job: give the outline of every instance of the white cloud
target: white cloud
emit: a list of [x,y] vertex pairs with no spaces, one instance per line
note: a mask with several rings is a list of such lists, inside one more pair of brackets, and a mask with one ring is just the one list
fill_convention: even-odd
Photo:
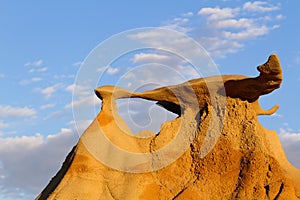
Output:
[[[289,128],[281,128],[280,131],[280,138],[282,138],[285,142],[289,143],[293,143],[296,142],[296,143],[300,142],[300,134],[299,130],[298,132],[293,130]],[[300,145],[299,148],[300,150]]]
[[38,67],[42,65],[43,61],[43,60],[40,59],[35,61],[25,63],[24,66],[33,66]]
[[238,19],[230,19],[220,20],[218,21],[214,24],[215,28],[219,29],[226,28],[236,28],[234,29],[248,28],[252,26],[253,26],[253,21],[254,20],[245,18],[242,18]]
[[41,94],[43,94],[47,100],[48,99],[49,99],[56,90],[56,88],[52,86],[48,86],[50,87],[47,87],[41,90]]
[[143,130],[151,130],[157,132],[160,130],[162,123],[174,119],[177,115],[174,114],[155,104],[155,102],[142,99],[120,99],[117,103],[118,111],[119,113],[130,128],[132,132],[136,133]]
[[74,88],[75,88],[75,84],[70,84],[72,85],[68,85],[65,90],[69,92],[73,92]]
[[58,79],[73,78],[71,79],[75,78],[75,75],[74,74],[64,75],[66,74],[62,74],[60,75],[54,75],[53,78]]
[[0,105],[0,117],[4,117],[2,118],[9,117],[32,117],[36,116],[37,113],[36,112],[34,109],[26,107],[13,107],[9,105]]
[[163,63],[152,63],[151,64],[151,60],[146,60],[150,62],[150,64],[143,64],[139,67],[133,68],[125,73],[118,81],[118,86],[122,87],[131,91],[144,91],[168,85],[172,85],[182,83],[186,81],[200,76],[197,70],[195,70],[192,66],[188,65],[181,65],[180,60],[176,62],[172,59],[168,64],[167,62]]
[[72,84],[70,85],[68,85],[65,89],[65,91],[67,91],[71,93],[73,93],[74,90],[76,90],[76,95],[84,96],[89,95],[91,91],[89,91],[89,87],[87,86]]
[[183,23],[184,24],[190,21],[189,20],[188,18],[182,18],[176,17],[178,18],[174,18],[173,21],[176,22]]
[[137,53],[139,54],[135,54],[133,59],[133,63],[161,63],[167,61],[171,60],[170,59],[170,57],[166,55],[163,55],[155,53]]
[[52,103],[48,104],[47,104],[40,106],[40,109],[43,110],[50,108],[55,107],[56,104]]
[[43,79],[39,77],[33,77],[31,80],[31,81],[36,82],[41,81]]
[[70,125],[72,128],[72,129],[77,131],[78,135],[80,135],[88,128],[91,123],[92,123],[93,119],[88,119],[84,120],[78,121],[73,120],[67,123],[69,124],[66,125]]
[[[0,187],[1,195],[7,198],[13,196],[17,199],[21,199],[21,195],[31,195],[33,194],[38,195],[59,169],[63,162],[67,154],[75,143],[77,139],[77,136],[73,134],[71,130],[63,127],[60,132],[56,134],[48,135],[47,137],[43,137],[40,133],[32,136],[11,137],[5,138],[0,138],[0,185],[5,185],[5,188]],[[34,199],[34,196],[31,196],[27,199]]]
[[106,72],[106,73],[110,75],[114,75],[118,73],[119,71],[119,69],[118,68],[108,67],[108,68]]
[[215,20],[226,19],[235,17],[240,10],[240,8],[223,8],[217,7],[213,8],[209,7],[207,7],[199,10],[198,15],[204,15],[208,16],[208,19],[211,20]]
[[[246,41],[251,39],[255,39],[268,34],[273,30],[280,27],[276,24],[276,20],[282,19],[283,15],[273,12],[280,9],[280,5],[274,5],[267,3],[258,2],[254,3],[249,2],[236,7],[205,7],[200,9],[197,16],[193,16],[192,12],[179,15],[181,17],[175,17],[167,22],[163,22],[161,27],[173,29],[193,36],[209,53],[211,56],[218,57],[224,57],[228,54],[235,53],[243,48]],[[176,38],[167,32],[152,30],[154,31],[146,31],[137,33],[129,36],[130,39],[138,40],[142,43],[164,49],[172,52],[174,51],[183,55],[186,53],[192,55],[194,55],[193,48],[184,37],[180,38],[177,34]],[[252,11],[254,6],[258,7],[259,11]],[[267,12],[269,13],[262,13],[262,11]]]
[[271,115],[271,117],[280,118],[284,116],[278,113],[274,113]]
[[198,58],[202,56],[207,56],[206,52],[203,50],[204,51],[199,50],[199,46],[190,38],[183,34],[174,32],[176,34],[171,34],[167,29],[163,29],[167,27],[168,26],[163,26],[162,29],[147,30],[133,34],[128,36],[129,38],[139,42],[156,48],[157,49],[161,49],[165,52],[172,52],[177,55],[182,57],[183,58],[187,58],[196,57]]
[[[161,85],[168,84],[176,84],[183,82],[183,77],[194,78],[199,76],[196,70],[187,64],[186,60],[185,60],[172,54],[167,54],[158,51],[154,53],[139,53],[134,55],[132,62],[138,64],[144,64],[141,69],[134,70],[133,73],[138,73],[143,82],[155,82],[159,84],[162,83],[162,80],[167,80],[167,82]],[[133,76],[131,72],[125,76]],[[183,76],[180,78],[177,76]],[[129,78],[129,80],[131,79],[133,78]]]
[[185,17],[192,17],[194,15],[193,12],[186,12],[188,13],[183,13],[182,16]]
[[4,74],[0,73],[0,78],[4,78],[6,76]]
[[252,2],[247,2],[243,5],[243,9],[247,11],[254,12],[263,12],[261,13],[275,11],[280,9],[280,6],[278,5],[272,5],[266,2],[260,1],[256,1]]
[[94,91],[90,88],[94,88],[90,86],[89,87],[88,83],[84,83],[87,85],[82,85],[72,84],[68,86],[67,86],[65,90],[70,92],[74,91],[72,101],[64,106],[66,110],[65,112],[70,110],[71,109],[72,109],[74,117],[78,121],[79,121],[77,125],[78,125],[77,129],[80,134],[83,132],[86,127],[86,121],[90,121],[90,119],[95,117],[96,113],[95,115],[96,110],[99,110],[99,107],[101,103],[100,99],[94,94]]
[[295,131],[287,127],[280,129],[279,136],[285,151],[288,159],[293,165],[300,169],[300,131]]
[[19,82],[19,84],[23,86],[26,85],[27,85],[34,82],[38,82],[42,80],[42,78],[38,77],[34,77],[30,79],[24,79]]
[[46,67],[42,67],[44,68],[33,68],[28,71],[29,73],[40,72],[44,72],[48,70],[48,68]]
[[200,9],[197,15],[205,18],[206,22],[206,26],[201,29],[198,41],[202,42],[203,46],[210,52],[210,55],[217,57],[223,57],[227,54],[236,52],[244,47],[244,43],[248,40],[257,38],[269,34],[271,30],[279,28],[279,25],[275,24],[277,19],[278,21],[284,17],[280,14],[273,12],[279,10],[280,10],[280,5],[274,5],[266,2],[258,1],[253,2],[247,2],[240,6],[231,8],[227,7],[223,8],[219,7],[208,7]]
[[43,96],[44,94],[45,99],[49,99],[53,94],[54,93],[58,90],[57,89],[61,87],[63,85],[60,83],[58,83],[52,86],[50,86],[43,88],[37,88],[36,91],[39,91]]
[[40,72],[44,72],[48,70],[48,68],[46,67],[42,67],[44,68],[33,68],[28,71],[29,73]]
[[44,67],[39,69],[35,70],[38,72],[43,72],[48,70],[48,68],[47,67]]
[[190,20],[189,18],[193,16],[193,13],[190,12],[182,15],[184,17],[176,17],[171,20],[166,22],[166,23],[167,24],[162,27],[165,28],[176,30],[180,32],[187,33],[193,30],[192,28],[188,26],[190,22]]
[[77,96],[77,98],[73,98],[72,102],[69,103],[64,106],[67,111],[72,108],[73,110],[74,119],[76,119],[76,125],[74,120],[68,123],[69,126],[70,124],[73,128],[79,135],[83,133],[84,131],[92,121],[92,118],[96,117],[97,112],[99,112],[101,103],[100,99],[93,94],[92,95],[84,96]]
[[276,16],[276,19],[280,20],[286,18],[281,14],[280,14]]
[[138,39],[140,41],[144,40],[146,44],[152,44],[156,42],[160,42],[161,41],[156,41],[157,38],[164,38],[168,36],[168,33],[166,32],[160,32],[153,30],[151,31],[149,31],[139,32],[135,34],[134,34],[127,36],[131,39],[135,39],[133,40]]
[[47,120],[56,119],[56,120],[61,119],[65,116],[66,113],[61,110],[57,110],[57,111],[52,112],[49,114],[43,117],[42,120],[47,121]]
[[97,72],[103,73],[109,66],[103,66],[98,68],[97,67]]
[[223,37],[228,39],[235,40],[245,40],[255,38],[259,36],[266,35],[270,30],[271,29],[265,26],[260,26],[262,27],[252,27],[251,29],[247,29],[243,31],[237,32],[235,32],[223,31],[222,36],[223,34]]
[[74,63],[73,62],[72,66],[76,66],[76,67],[81,65],[82,64],[84,63],[81,61],[79,61]]
[[104,72],[105,72],[109,75],[114,75],[120,72],[120,69],[119,68],[115,68],[110,66],[104,66],[99,68],[98,67],[97,72],[103,73]]
[[92,96],[88,96],[82,97],[81,98],[74,100],[76,99],[71,100],[73,101],[71,102],[66,105],[65,104],[65,109],[69,109],[73,107],[77,107],[90,106],[95,104],[99,105],[100,101],[95,95],[90,95]]

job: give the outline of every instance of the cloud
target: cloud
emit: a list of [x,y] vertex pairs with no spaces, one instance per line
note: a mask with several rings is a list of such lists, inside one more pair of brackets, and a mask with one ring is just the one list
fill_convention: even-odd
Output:
[[28,71],[29,73],[40,72],[44,72],[48,70],[48,68],[46,67],[42,67],[44,68],[33,68]]
[[47,100],[48,99],[49,99],[56,90],[56,87],[50,86],[48,87],[47,87],[41,90],[41,94],[43,94]]
[[84,63],[81,61],[79,61],[74,63],[71,65],[76,67],[82,65]]
[[182,16],[185,17],[190,17],[194,16],[193,12],[186,12],[188,13],[183,13]]
[[73,107],[77,107],[90,106],[95,104],[99,104],[101,102],[99,102],[100,100],[94,95],[90,95],[92,96],[86,96],[75,100],[75,99],[71,102],[65,105],[65,109],[69,109]]
[[247,40],[253,38],[255,38],[259,36],[266,35],[270,30],[271,29],[265,26],[260,26],[262,27],[252,27],[243,31],[237,32],[238,33],[227,31],[225,31],[222,33],[223,37],[232,40]]
[[215,20],[226,19],[235,17],[240,10],[240,8],[225,8],[215,7],[213,8],[209,7],[205,7],[207,8],[203,8],[198,11],[198,15],[204,15],[208,16],[208,19],[211,20]]
[[119,68],[115,68],[110,66],[104,66],[99,68],[98,67],[97,72],[101,73],[106,72],[106,74],[110,75],[114,75],[120,72],[120,69]]
[[145,30],[134,34],[129,35],[128,38],[143,44],[153,47],[155,47],[155,49],[160,49],[165,52],[171,52],[175,54],[184,58],[189,58],[194,57],[199,59],[199,61],[201,56],[206,57],[207,55],[205,51],[204,50],[200,51],[197,43],[186,35],[179,32],[173,32],[176,34],[170,34],[170,32],[168,29],[164,29],[169,26],[163,26],[162,29]]
[[[89,125],[89,123],[92,117],[93,119],[96,115],[96,110],[100,110],[99,106],[101,105],[101,101],[96,96],[91,88],[94,88],[90,86],[89,87],[88,82],[84,85],[72,84],[68,86],[67,86],[65,90],[69,92],[73,92],[73,96],[72,101],[64,106],[65,110],[65,112],[70,111],[71,108],[73,112],[74,120],[75,118],[77,123],[75,128],[74,129],[78,131],[77,132],[81,134],[87,127],[87,121]],[[73,125],[69,123],[68,125]]]
[[278,113],[274,113],[270,116],[273,117],[278,118],[282,118],[283,116],[283,115]]
[[285,16],[281,14],[277,15],[276,14],[276,19],[280,20],[285,18]]
[[165,22],[167,24],[162,27],[167,28],[179,31],[180,32],[187,33],[193,30],[190,26],[188,26],[190,22],[190,17],[194,16],[192,12],[187,12],[189,13],[182,14],[182,17],[176,17],[169,21]]
[[82,92],[80,91],[75,93],[77,94],[75,95],[70,103],[66,104],[64,108],[68,111],[72,109],[73,114],[75,121],[76,119],[76,125],[74,120],[68,123],[67,125],[70,125],[74,127],[74,130],[76,130],[78,134],[82,134],[91,122],[94,117],[96,117],[96,112],[100,111],[101,102],[99,98],[92,92],[86,93],[87,91]]
[[[29,194],[28,199],[33,199],[37,196],[59,169],[63,162],[67,154],[75,143],[78,137],[72,133],[72,129],[62,128],[60,132],[56,134],[52,134],[45,137],[38,133],[32,136],[11,137],[5,138],[0,138],[0,185],[5,185],[5,188],[0,187],[0,193],[4,198],[22,199]],[[35,197],[31,195],[35,193]]]
[[155,53],[137,53],[139,54],[135,54],[133,59],[133,63],[160,63],[168,61],[170,61],[170,57],[168,56]]
[[84,85],[72,84],[66,87],[65,90],[73,93],[73,97],[71,102],[66,104],[64,107],[67,111],[71,109],[73,109],[73,115],[76,116],[77,120],[82,120],[84,121],[89,120],[94,117],[87,114],[91,114],[89,111],[95,112],[96,107],[100,106],[101,102],[98,97],[94,94],[94,90],[90,89],[94,87],[89,86],[87,82],[87,85]]
[[151,130],[157,133],[160,129],[162,124],[163,123],[172,119],[178,116],[174,114],[155,104],[155,102],[142,99],[124,99],[117,101],[118,111],[133,133],[136,133],[143,130]]
[[300,131],[295,131],[287,127],[285,127],[280,129],[279,136],[285,151],[288,159],[294,166],[300,169]]
[[214,24],[215,28],[219,29],[228,28],[233,28],[237,29],[248,28],[252,26],[253,26],[253,20],[251,19],[245,18],[242,18],[238,19],[230,19],[220,20],[218,21]]
[[26,85],[30,84],[30,83],[42,81],[43,79],[39,77],[34,77],[30,79],[24,79],[19,82],[19,84],[23,86]]
[[44,60],[39,59],[39,60],[28,62],[23,65],[26,66],[33,66],[38,67],[42,65],[43,61]]
[[6,76],[4,74],[0,73],[0,78],[4,78]]
[[[168,28],[182,32],[192,36],[198,42],[208,51],[211,56],[216,57],[224,57],[228,54],[235,53],[243,49],[246,42],[253,39],[267,35],[273,30],[280,27],[277,23],[277,21],[282,19],[283,15],[275,11],[280,10],[280,4],[274,5],[270,3],[266,3],[261,1],[243,3],[236,7],[206,7],[202,8],[197,12],[197,16],[194,16],[193,12],[189,12],[162,23],[162,28]],[[148,45],[167,50],[171,52],[174,50],[182,55],[187,54],[192,55],[196,53],[193,51],[194,47],[183,37],[180,39],[178,35],[174,37],[167,32],[151,30],[137,33],[129,36],[130,39],[134,39]],[[259,10],[253,10],[254,6]]]
[[47,104],[40,106],[40,109],[43,110],[50,108],[55,107],[56,104],[52,103],[48,104]]
[[118,86],[125,88],[131,91],[144,91],[168,85],[172,85],[182,83],[193,78],[199,77],[199,72],[189,65],[180,65],[180,60],[176,63],[172,60],[170,60],[170,63],[164,62],[166,63],[154,63],[147,59],[150,63],[144,63],[140,66],[133,68],[125,73],[118,81]]
[[74,90],[76,90],[76,94],[81,96],[85,96],[90,94],[89,87],[87,86],[72,84],[70,85],[68,85],[65,89],[65,91],[72,93],[73,93]]
[[44,94],[44,98],[46,99],[49,99],[53,94],[54,93],[58,90],[57,89],[61,87],[63,85],[60,83],[58,83],[52,86],[50,86],[43,88],[37,88],[36,91],[39,91],[43,96]]
[[73,128],[72,129],[77,131],[78,135],[80,135],[88,128],[91,123],[92,123],[93,119],[88,119],[80,121],[71,120],[71,121],[66,124],[69,125]]
[[[180,57],[179,55],[157,50],[158,51],[153,51],[148,52],[136,53],[131,60],[135,64],[139,64],[139,66],[131,68],[122,78],[119,82],[124,87],[131,90],[136,90],[134,87],[139,86],[152,85],[152,88],[147,89],[153,89],[154,85],[159,86],[163,86],[182,83],[193,78],[199,77],[200,75],[198,68],[194,68],[184,57]],[[202,60],[208,59],[205,56]],[[185,48],[183,44],[181,48]]]
[[64,118],[66,113],[60,110],[56,111],[55,111],[43,117],[42,120],[46,121],[49,120],[54,119],[58,120],[63,118],[63,116]]
[[65,90],[69,92],[73,92],[74,88],[75,88],[75,84],[70,84],[72,85],[68,85]]
[[37,113],[36,112],[34,109],[26,107],[13,107],[9,105],[0,105],[0,117],[4,118],[7,117],[35,117]]
[[280,27],[276,24],[276,20],[282,19],[283,15],[274,12],[280,9],[280,5],[275,5],[260,1],[253,2],[247,2],[240,6],[231,8],[229,7],[221,8],[223,7],[211,7],[201,8],[198,13],[198,16],[203,17],[206,22],[205,27],[201,27],[198,31],[198,35],[200,33],[198,41],[209,51],[211,56],[218,57],[223,57],[231,53],[235,53],[243,48],[246,41],[260,37],[269,34],[273,30]]
[[243,9],[247,11],[254,12],[263,12],[261,13],[275,11],[280,9],[280,6],[278,5],[272,5],[266,2],[260,1],[256,1],[252,2],[247,2],[243,5]]
[[64,75],[66,74],[61,74],[59,75],[54,75],[53,78],[58,79],[72,78],[73,80],[75,77],[75,75],[74,74]]
[[119,71],[119,69],[118,68],[108,67],[108,68],[106,72],[106,73],[110,75],[114,75],[118,73]]
[[178,16],[173,18],[173,19],[163,22],[163,24],[162,28],[166,28],[176,30],[180,32],[187,33],[193,30],[193,29],[190,25],[189,27],[192,18],[194,17],[194,13],[192,12],[185,12],[187,13],[183,13]]
[[41,81],[43,79],[39,77],[33,77],[31,80],[31,81],[36,82]]

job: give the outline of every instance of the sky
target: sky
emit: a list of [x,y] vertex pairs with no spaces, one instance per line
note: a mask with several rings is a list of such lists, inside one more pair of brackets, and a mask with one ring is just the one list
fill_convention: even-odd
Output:
[[[250,76],[257,76],[256,66],[264,63],[270,54],[276,53],[280,59],[283,71],[283,82],[280,89],[260,98],[260,103],[265,109],[280,104],[280,109],[273,116],[260,116],[259,121],[267,128],[277,131],[290,162],[300,169],[300,132],[298,98],[300,79],[300,70],[299,13],[300,2],[289,0],[257,1],[226,0],[162,1],[141,1],[133,0],[129,2],[121,1],[30,1],[2,0],[0,4],[0,87],[1,91],[0,98],[0,199],[6,200],[17,199],[32,199],[37,196],[58,170],[67,154],[76,143],[80,134],[88,125],[99,110],[101,102],[92,95],[93,91],[87,91],[87,88],[76,86],[76,81],[81,68],[93,50],[113,36],[128,30],[147,27],[158,27],[172,29],[185,34],[197,41],[208,53],[216,65],[220,74],[242,74]],[[173,84],[172,80],[166,79],[167,69],[164,75],[145,73],[139,77],[133,76],[138,73],[139,66],[147,66],[147,63],[160,63],[164,66],[174,67],[187,78],[195,78],[193,73],[187,73],[186,66],[175,62],[177,58],[170,59],[169,53],[149,50],[132,51],[116,60],[106,67],[105,74],[97,85],[119,83],[130,88],[130,82],[118,82],[120,78],[143,81],[154,77],[163,81],[159,84]],[[136,110],[142,110],[145,104],[133,101],[132,119],[142,124],[132,124],[132,129],[137,132],[140,127],[158,129],[162,121],[154,121],[149,125],[152,115],[141,115]],[[95,104],[95,113],[84,121],[77,130],[74,125],[74,107],[80,108],[86,104]],[[76,87],[83,99],[73,99],[72,92]],[[175,117],[164,113],[160,118],[164,120]],[[96,66],[100,75],[103,66]],[[139,90],[148,89],[155,86],[145,86]],[[120,113],[124,103],[119,102]],[[163,113],[160,109],[153,113]],[[113,48],[124,45],[120,43]]]

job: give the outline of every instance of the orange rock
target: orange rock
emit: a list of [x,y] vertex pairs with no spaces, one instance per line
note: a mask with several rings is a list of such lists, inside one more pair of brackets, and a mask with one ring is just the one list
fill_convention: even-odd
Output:
[[[256,79],[239,75],[226,75],[192,80],[179,85],[160,88],[140,93],[132,93],[121,88],[110,86],[101,87],[95,90],[98,97],[102,99],[102,108],[97,117],[83,134],[78,143],[68,155],[61,169],[36,199],[40,200],[47,199],[108,199],[129,200],[140,199],[144,200],[163,199],[300,199],[300,171],[291,165],[287,160],[276,132],[265,129],[258,121],[257,115],[274,113],[278,109],[278,105],[269,110],[263,110],[258,103],[259,96],[266,94],[280,87],[282,76],[279,60],[276,55],[271,55],[266,63],[258,67],[260,74]],[[119,98],[142,98],[155,101],[163,107],[179,115],[175,120],[164,122],[159,133],[146,137],[135,137],[117,111],[115,101]]]

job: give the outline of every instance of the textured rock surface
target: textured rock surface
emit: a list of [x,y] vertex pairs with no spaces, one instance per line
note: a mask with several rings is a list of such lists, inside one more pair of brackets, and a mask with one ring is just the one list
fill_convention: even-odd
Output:
[[[217,77],[210,77],[206,79],[196,79],[180,85],[161,88],[141,93],[134,93],[111,86],[100,87],[95,91],[98,97],[102,99],[102,108],[96,119],[84,133],[77,144],[69,154],[61,169],[36,199],[110,199],[127,200],[140,199],[211,199],[300,199],[300,171],[292,166],[287,160],[276,132],[268,130],[261,126],[257,119],[257,115],[275,113],[278,105],[269,110],[262,110],[258,103],[259,96],[270,92],[279,87],[282,80],[280,64],[276,55],[271,55],[267,63],[258,67],[260,76],[253,78],[237,75],[226,75],[222,76],[225,88],[220,87]],[[157,101],[159,105],[179,115],[176,119],[164,123],[159,133],[151,136],[138,138],[131,134],[126,124],[118,114],[115,99],[128,97],[142,98]],[[115,145],[128,152],[150,154],[151,166],[147,166],[147,158],[144,164],[128,157],[120,157],[112,147],[103,143],[104,139],[109,139]],[[176,139],[178,130],[182,132],[182,136],[189,139],[190,144],[181,143],[174,147],[166,154],[154,154],[160,149],[169,144]],[[203,145],[208,137],[213,138],[217,136],[212,149],[204,153]],[[103,157],[109,160],[113,166],[119,166],[119,170],[110,167],[100,161]],[[213,104],[212,98],[219,100],[225,99],[226,104],[222,106]],[[215,127],[222,127],[218,133],[210,130],[211,125]],[[184,149],[178,158],[172,157],[179,149]],[[169,165],[163,166],[168,159],[175,159]],[[146,131],[140,135],[150,133]],[[134,164],[128,166],[129,161]]]

